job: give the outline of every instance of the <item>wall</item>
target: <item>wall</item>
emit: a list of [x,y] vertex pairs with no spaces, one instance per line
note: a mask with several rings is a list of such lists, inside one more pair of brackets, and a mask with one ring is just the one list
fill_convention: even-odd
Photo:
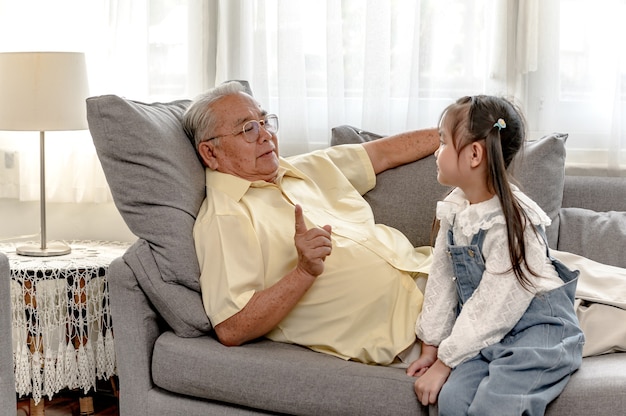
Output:
[[[133,242],[137,239],[129,230],[112,202],[99,204],[93,203],[84,204],[66,203],[50,203],[46,204],[47,241],[58,240],[95,240]],[[4,242],[14,240],[40,242],[40,206],[38,201],[30,202],[22,202],[12,199],[0,199],[0,239]],[[28,236],[28,238],[17,238],[21,236]]]

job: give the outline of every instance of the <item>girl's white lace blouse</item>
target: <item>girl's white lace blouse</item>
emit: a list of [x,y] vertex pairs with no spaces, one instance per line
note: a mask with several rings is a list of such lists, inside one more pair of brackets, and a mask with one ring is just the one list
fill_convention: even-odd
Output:
[[[528,274],[535,287],[529,290],[521,286],[511,269],[505,222],[499,199],[495,196],[489,200],[471,205],[462,191],[458,188],[437,205],[437,217],[441,222],[441,227],[436,239],[431,270],[426,286],[425,299],[421,315],[416,324],[416,334],[425,344],[439,346],[438,357],[447,365],[452,368],[475,355],[483,348],[498,342],[508,333],[519,320],[536,294],[550,290],[563,284],[546,254],[546,248],[542,239],[529,223],[525,231],[527,264],[539,277]],[[468,245],[475,234],[481,229],[487,230],[482,250],[486,268],[479,285],[471,297],[464,305],[461,313],[456,317],[457,295],[452,265],[447,254],[447,233],[452,226],[456,245]],[[512,184],[515,195],[533,224],[544,228],[552,222],[539,206]]]

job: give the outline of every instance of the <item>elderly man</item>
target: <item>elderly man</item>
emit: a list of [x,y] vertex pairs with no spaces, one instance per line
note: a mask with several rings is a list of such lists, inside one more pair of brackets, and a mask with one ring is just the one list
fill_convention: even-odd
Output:
[[400,231],[375,223],[372,212],[362,195],[374,187],[377,173],[430,155],[436,150],[440,137],[435,129],[415,131],[362,144],[338,146],[286,159],[279,157],[277,135],[279,118],[264,111],[239,83],[231,82],[213,89],[196,99],[187,111],[183,121],[187,134],[194,138],[198,153],[206,168],[207,196],[197,216],[194,235],[201,271],[200,281],[204,305],[219,340],[229,346],[239,345],[262,336],[277,341],[299,344],[320,352],[367,363],[388,364],[411,361],[419,351],[415,334],[415,323],[422,304],[422,294],[414,280],[422,273],[426,273],[430,264],[429,248],[415,249]]

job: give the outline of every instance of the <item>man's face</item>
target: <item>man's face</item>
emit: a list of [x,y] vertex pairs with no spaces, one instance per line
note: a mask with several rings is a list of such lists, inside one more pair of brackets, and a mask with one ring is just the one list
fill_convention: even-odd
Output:
[[230,174],[252,181],[262,180],[271,182],[276,178],[279,166],[277,136],[269,133],[264,127],[260,127],[258,138],[253,143],[248,143],[241,133],[244,123],[250,120],[263,120],[266,114],[252,97],[243,93],[238,93],[226,96],[213,103],[212,108],[218,120],[218,124],[212,136],[225,136],[217,139],[201,142],[199,146],[199,152],[205,164],[211,169]]

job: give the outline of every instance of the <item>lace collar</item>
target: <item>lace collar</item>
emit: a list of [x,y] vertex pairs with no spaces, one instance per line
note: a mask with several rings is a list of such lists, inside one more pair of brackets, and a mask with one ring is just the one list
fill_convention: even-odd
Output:
[[[496,196],[486,201],[475,204],[470,204],[462,190],[456,187],[443,201],[438,202],[436,214],[438,219],[449,225],[455,224],[455,232],[459,231],[467,237],[473,236],[481,229],[487,230],[497,224],[505,224],[505,220],[498,197]],[[520,203],[533,225],[550,226],[551,220],[539,206],[531,199],[518,189],[515,185],[511,184],[514,195]]]

